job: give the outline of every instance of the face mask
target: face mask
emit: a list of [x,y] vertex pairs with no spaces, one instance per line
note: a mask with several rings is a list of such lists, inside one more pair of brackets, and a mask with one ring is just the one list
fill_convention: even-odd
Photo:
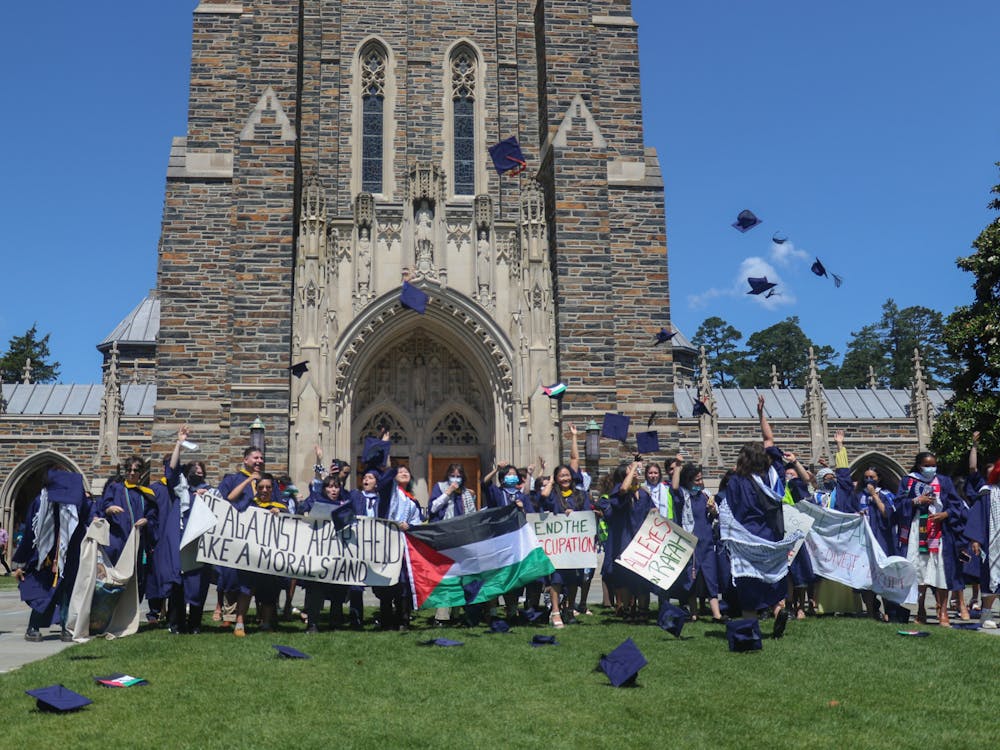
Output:
[[866,478],[864,482],[866,486],[875,486],[878,482],[874,479],[870,478]]
[[830,490],[834,489],[836,486],[836,480],[824,480],[823,485],[825,489]]
[[927,478],[933,478],[936,474],[936,466],[924,466],[920,467],[920,471],[923,476]]
[[697,494],[701,492],[704,488],[703,486],[695,484],[696,485],[692,485],[690,489],[693,494]]
[[461,477],[449,477],[448,482],[453,485],[460,485],[462,481]]
[[519,477],[515,476],[505,476],[503,479],[503,483],[505,487],[516,487],[519,482]]

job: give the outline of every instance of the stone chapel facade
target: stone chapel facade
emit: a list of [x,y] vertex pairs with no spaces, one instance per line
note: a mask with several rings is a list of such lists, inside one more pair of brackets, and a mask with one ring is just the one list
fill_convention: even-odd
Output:
[[[347,0],[204,0],[195,8],[188,131],[173,143],[167,180],[157,285],[162,310],[157,351],[157,395],[153,424],[153,454],[165,449],[178,424],[188,422],[224,467],[238,462],[250,422],[259,416],[266,425],[268,467],[308,475],[317,444],[327,457],[359,456],[363,438],[387,424],[399,454],[422,480],[453,457],[486,465],[499,458],[524,464],[560,456],[559,419],[583,423],[608,411],[628,413],[640,424],[653,412],[670,415],[673,391],[670,349],[645,346],[669,319],[663,187],[655,151],[644,147],[636,28],[628,0],[387,0],[379,2]],[[518,137],[529,168],[518,176],[497,176],[487,147],[508,136]],[[402,273],[431,297],[424,316],[399,306]],[[550,401],[539,388],[561,379],[569,388],[563,402]],[[288,366],[307,361],[303,377],[290,377]],[[675,424],[665,418],[658,426],[666,438]]]

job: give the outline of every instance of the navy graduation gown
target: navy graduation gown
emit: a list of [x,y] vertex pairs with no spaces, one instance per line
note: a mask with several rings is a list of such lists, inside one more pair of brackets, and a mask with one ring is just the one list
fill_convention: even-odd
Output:
[[[967,547],[967,541],[964,535],[968,514],[965,504],[957,493],[952,482],[948,477],[939,474],[935,477],[940,483],[940,500],[948,516],[942,525],[941,552],[949,589],[953,591],[962,591],[965,586],[962,576],[962,568],[958,553]],[[919,482],[930,483],[911,474],[901,480],[894,515],[894,519],[900,532],[899,553],[905,557],[908,549],[902,538],[904,528],[909,535],[917,508],[912,501],[917,495],[917,486]]]
[[[128,488],[124,482],[115,482],[105,489],[100,505],[99,512],[109,523],[109,544],[105,549],[111,563],[116,565],[136,521],[143,518],[147,519],[147,525],[140,528],[140,559],[138,568],[140,572],[140,598],[144,589],[146,575],[142,558],[149,553],[150,529],[156,525],[156,507],[153,490],[140,484]],[[106,509],[116,505],[124,510],[120,513],[108,514]]]
[[532,497],[528,494],[518,491],[511,493],[500,487],[495,484],[483,482],[482,486],[483,494],[486,501],[486,506],[491,508],[504,507],[515,503],[521,501],[524,513],[532,513],[536,512]]
[[[1000,585],[994,589],[990,586],[990,561],[995,559],[995,555],[1000,554],[1000,550],[994,550],[989,547],[989,526],[990,508],[992,501],[989,493],[978,495],[978,499],[969,507],[965,536],[969,544],[969,553],[973,561],[977,563],[975,578],[971,582],[979,582],[983,594],[993,594],[1000,593]],[[972,541],[979,542],[984,558],[982,559],[972,553],[971,546]],[[963,571],[968,575],[971,566],[967,564]]]

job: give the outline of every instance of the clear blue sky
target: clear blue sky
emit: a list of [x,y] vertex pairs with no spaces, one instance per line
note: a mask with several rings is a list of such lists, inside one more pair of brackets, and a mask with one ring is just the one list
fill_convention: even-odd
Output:
[[[659,152],[665,180],[672,322],[690,337],[708,315],[719,315],[748,334],[796,314],[808,336],[843,353],[851,331],[876,320],[886,297],[947,312],[971,299],[970,278],[953,264],[992,217],[986,206],[989,188],[1000,180],[993,163],[1000,159],[1000,98],[995,93],[995,30],[1000,27],[1000,3],[972,0],[961,2],[800,3],[787,1],[688,3],[635,0],[633,13],[639,25],[647,142]],[[0,78],[4,95],[0,194],[1,254],[0,347],[37,321],[62,367],[62,382],[98,382],[100,358],[94,347],[155,284],[156,251],[170,138],[185,132],[192,0],[154,3],[19,3],[6,6],[0,36]],[[745,276],[763,274],[780,279],[779,295],[765,302],[745,295]],[[741,209],[751,208],[765,223],[743,235],[729,227]],[[840,289],[808,272],[815,255],[846,280]],[[778,230],[790,237],[777,258],[770,237]]]

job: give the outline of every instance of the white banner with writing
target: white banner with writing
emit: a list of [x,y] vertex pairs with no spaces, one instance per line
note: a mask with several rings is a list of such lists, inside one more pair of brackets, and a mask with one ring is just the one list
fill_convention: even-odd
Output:
[[569,514],[541,513],[532,513],[526,514],[527,521],[533,528],[540,545],[556,569],[597,568],[596,542],[597,524],[595,513],[591,511],[575,511]]
[[680,524],[675,524],[665,518],[657,511],[652,510],[647,516],[642,525],[622,554],[616,560],[620,565],[642,577],[661,589],[669,589],[684,569],[694,552],[698,540],[695,536],[685,531]]
[[391,522],[363,517],[356,518],[355,523],[338,531],[331,520],[321,520],[286,514],[275,514],[253,506],[241,512],[217,494],[200,496],[195,502],[204,502],[215,516],[214,528],[204,533],[198,540],[197,562],[274,575],[346,585],[388,586],[398,582],[404,558],[405,542],[402,532]]
[[815,523],[805,539],[815,572],[819,576],[842,583],[852,588],[870,590],[897,604],[915,603],[917,599],[917,571],[903,556],[885,556],[865,518],[857,514],[849,514],[823,508],[807,501],[794,505],[795,510],[811,517]]

